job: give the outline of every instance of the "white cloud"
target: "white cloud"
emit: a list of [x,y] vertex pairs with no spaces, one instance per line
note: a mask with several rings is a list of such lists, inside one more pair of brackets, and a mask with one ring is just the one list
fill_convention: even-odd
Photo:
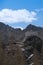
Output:
[[2,22],[7,23],[5,22],[9,23],[13,23],[22,22],[32,22],[33,20],[37,20],[36,15],[38,14],[34,11],[30,11],[25,9],[16,10],[8,9],[3,9],[1,10],[0,11],[0,22]]

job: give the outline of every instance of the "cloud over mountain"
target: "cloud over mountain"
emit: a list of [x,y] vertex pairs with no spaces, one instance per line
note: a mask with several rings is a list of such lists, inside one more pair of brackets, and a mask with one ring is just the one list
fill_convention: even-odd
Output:
[[37,16],[36,18],[37,14],[35,11],[30,11],[26,9],[20,9],[16,10],[8,9],[3,9],[1,10],[0,11],[0,22],[2,22],[7,23],[5,22],[9,23],[13,23],[22,22],[32,22],[33,20],[37,20]]

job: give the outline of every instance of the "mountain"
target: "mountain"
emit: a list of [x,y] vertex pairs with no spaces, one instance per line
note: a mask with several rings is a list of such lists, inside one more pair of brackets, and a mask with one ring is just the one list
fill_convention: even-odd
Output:
[[[35,58],[36,59],[40,61],[41,60],[42,63],[41,65],[43,65],[43,61],[42,58],[43,58],[43,48],[42,48],[43,45],[42,45],[42,41],[43,41],[43,28],[42,27],[38,27],[31,24],[29,25],[23,30],[20,29],[20,28],[17,28],[15,29],[15,28],[13,28],[10,26],[0,22],[0,65],[14,65],[15,64],[15,65],[19,65],[20,64],[20,65],[28,65],[31,64],[31,62],[33,62],[33,56],[36,55]],[[36,60],[34,60],[35,63],[36,63]],[[35,64],[35,65],[39,65],[39,64]],[[42,48],[42,51],[41,48]],[[23,42],[23,43],[22,43]],[[34,51],[33,51],[34,50]],[[38,50],[38,51],[37,50]],[[41,55],[41,56],[40,56]],[[31,57],[32,57],[32,58]],[[40,58],[41,57],[41,58]],[[30,60],[29,59],[30,59]]]
[[17,65],[21,64],[19,65],[26,65],[25,59],[21,50],[22,49],[18,47],[20,46],[16,45],[16,43],[17,41],[20,40],[21,36],[22,38],[22,30],[18,28],[19,29],[15,29],[7,25],[5,25],[5,24],[0,22],[0,65],[15,65],[13,64]]
[[43,28],[41,27],[36,26],[31,24],[30,24],[23,30],[26,31],[30,30],[37,31],[43,30]]
[[[21,28],[15,28],[17,29],[10,27],[12,26],[6,25],[5,24],[0,22],[0,39],[4,44],[9,44],[7,43],[16,41],[18,42],[21,41],[27,36],[35,34],[36,35],[42,38],[43,40],[43,28],[42,27],[38,27],[31,24],[27,26],[24,30],[19,29]],[[4,41],[5,42],[3,42],[3,41]]]
[[20,28],[16,29],[13,28],[7,25],[5,25],[5,24],[0,22],[0,37],[2,42],[3,40],[3,43],[7,43],[6,44],[12,41],[12,42],[15,41],[19,40],[22,36],[23,36],[22,31]]
[[28,36],[35,35],[39,37],[43,40],[43,28],[41,27],[36,26],[31,24],[29,24],[23,31],[25,32],[25,36]]
[[[25,48],[24,53],[27,63],[27,65],[43,65],[43,59],[42,61],[43,57],[43,28],[42,27],[38,27],[34,25],[31,24],[29,25],[23,30],[25,35],[24,40],[23,38],[24,48]],[[33,58],[34,58],[34,59],[33,60]]]

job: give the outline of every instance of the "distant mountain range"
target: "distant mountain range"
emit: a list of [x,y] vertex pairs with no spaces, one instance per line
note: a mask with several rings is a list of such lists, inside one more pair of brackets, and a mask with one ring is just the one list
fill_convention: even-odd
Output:
[[5,45],[5,43],[8,44],[6,43],[17,41],[18,42],[23,40],[26,36],[33,35],[40,36],[38,37],[42,38],[43,41],[43,28],[42,27],[38,27],[31,24],[27,26],[24,30],[22,30],[19,28],[13,29],[15,28],[10,27],[9,25],[5,25],[5,24],[0,22],[0,39]]
[[6,42],[6,44],[12,41],[21,41],[27,36],[36,34],[34,35],[36,35],[43,39],[43,28],[42,27],[38,27],[31,24],[27,26],[24,30],[22,30],[19,28],[13,29],[15,28],[10,27],[9,25],[5,25],[5,24],[0,22],[0,33],[1,37],[0,35],[2,42],[3,40],[5,44]]

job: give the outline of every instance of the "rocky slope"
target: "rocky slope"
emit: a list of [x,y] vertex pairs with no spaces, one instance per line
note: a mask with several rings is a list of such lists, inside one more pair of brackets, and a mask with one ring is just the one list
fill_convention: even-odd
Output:
[[[38,52],[38,57],[40,54],[39,52],[41,52],[42,51],[43,52],[42,50],[43,50],[43,49],[41,50],[41,47],[43,46],[41,43],[42,43],[43,40],[43,28],[42,27],[38,27],[33,25],[31,25],[32,24],[29,25],[23,30],[20,29],[19,27],[18,29],[15,29],[7,25],[6,25],[3,23],[0,22],[0,65],[14,65],[15,64],[15,65],[26,65],[26,64],[28,65],[31,64],[31,61],[33,62],[33,58],[30,57],[33,57],[34,54],[35,54],[35,56],[37,56],[37,52]],[[41,56],[42,58],[41,59],[42,64],[41,65],[43,65],[43,60],[42,59],[43,59],[43,53],[41,53],[42,56]],[[18,47],[22,45],[25,45],[20,48]],[[35,59],[39,60],[35,57]],[[39,61],[38,64],[35,65],[39,65]],[[34,61],[36,63],[36,60]],[[40,39],[42,40],[41,42]],[[30,60],[30,58],[32,59]],[[36,54],[35,51],[36,51]],[[32,36],[34,36],[32,37]],[[22,43],[22,42],[24,42]],[[31,48],[33,48],[31,49]],[[37,50],[39,50],[37,51]],[[25,62],[25,61],[27,61]],[[16,43],[15,43],[16,42]],[[23,44],[24,43],[24,44]],[[34,50],[35,50],[35,51]],[[40,58],[40,57],[39,57]]]
[[5,24],[0,22],[0,37],[1,39],[0,40],[4,41],[5,44],[6,42],[6,44],[11,41],[21,41],[27,36],[32,35],[36,35],[42,38],[43,40],[43,28],[32,25],[31,24],[27,26],[24,30],[19,29],[21,28],[15,29],[7,25],[5,25]]
[[28,36],[35,35],[39,37],[43,40],[43,28],[41,27],[35,26],[31,24],[27,26],[23,31],[25,32],[25,36]]

